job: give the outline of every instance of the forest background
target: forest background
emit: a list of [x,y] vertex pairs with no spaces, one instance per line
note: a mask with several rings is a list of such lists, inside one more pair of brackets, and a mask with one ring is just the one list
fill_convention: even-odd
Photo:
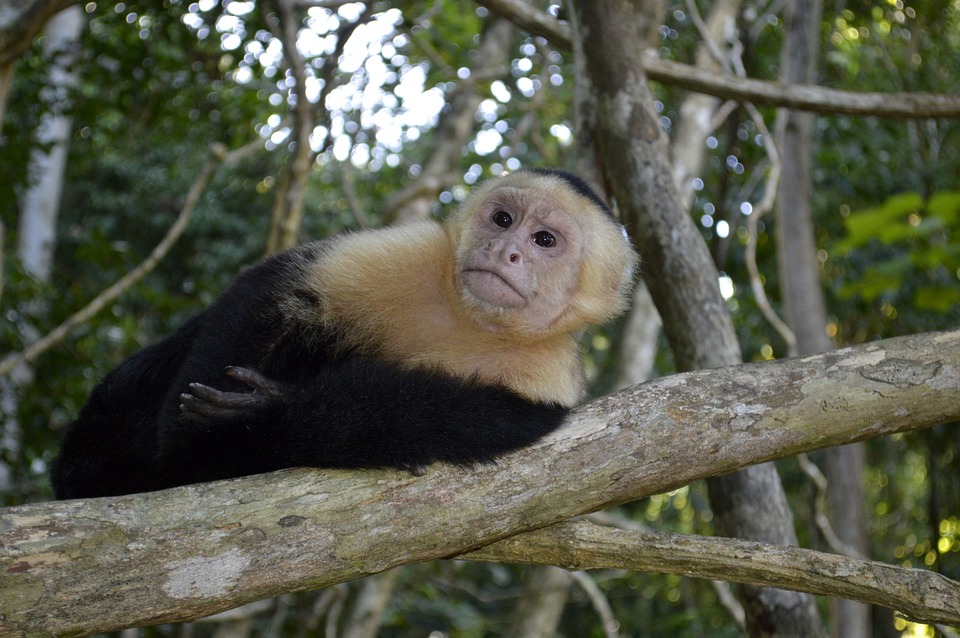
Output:
[[[99,378],[131,352],[162,337],[212,300],[240,269],[275,249],[348,230],[444,214],[477,180],[525,166],[562,166],[597,177],[582,155],[575,61],[565,24],[568,9],[549,3],[425,2],[167,2],[89,2],[60,13],[22,55],[0,58],[5,105],[0,142],[0,220],[2,231],[0,352],[20,353],[121,280],[97,308],[27,360],[4,359],[0,493],[6,506],[50,499],[46,473],[60,435]],[[791,112],[687,91],[684,84],[659,75],[651,84],[660,126],[668,134],[677,197],[710,250],[718,287],[745,361],[757,361],[958,326],[960,317],[960,126],[954,118],[851,114],[842,103],[790,125]],[[547,635],[738,636],[744,613],[725,585],[675,576],[609,570],[589,573],[445,561],[405,567],[375,579],[276,599],[189,629],[194,635],[230,632],[359,631],[358,610],[371,589],[383,599],[376,625],[381,635],[506,635],[537,609],[555,609],[539,628]],[[695,64],[716,74],[819,85],[847,91],[960,94],[960,2],[728,2],[648,3],[647,43],[660,58]],[[838,549],[960,578],[960,441],[955,424],[874,440],[832,461],[826,453],[782,461],[777,465],[801,546]],[[584,340],[593,396],[692,366],[676,360],[643,288],[633,313]],[[619,524],[708,535],[718,531],[704,482],[608,511]],[[810,300],[787,302],[790,241],[777,240],[784,207],[809,209],[817,280]],[[946,629],[909,623],[881,609],[850,611],[821,599],[818,611],[838,635],[931,635]],[[814,46],[799,54],[787,28],[796,6],[809,18]],[[795,316],[810,315],[826,345],[807,345]],[[541,29],[519,19],[516,4],[537,10],[546,22]],[[163,626],[145,635],[182,635],[188,626]],[[807,157],[808,177],[796,178],[792,161]],[[809,188],[797,195],[783,190],[806,180]],[[856,616],[860,634],[838,623]],[[790,78],[791,59],[809,67]],[[771,317],[778,310],[790,328]]]

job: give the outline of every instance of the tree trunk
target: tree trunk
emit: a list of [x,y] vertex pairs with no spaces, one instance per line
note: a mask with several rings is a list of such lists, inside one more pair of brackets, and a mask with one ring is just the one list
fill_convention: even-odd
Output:
[[[636,285],[619,349],[617,377],[613,385],[616,390],[647,381],[654,367],[658,339],[662,324],[658,311],[645,282],[641,278]],[[596,138],[596,101],[582,49],[582,41],[578,38],[571,42],[574,53],[574,116],[576,169],[579,175],[591,183],[607,202],[611,202],[613,195],[608,177],[603,172],[603,162],[599,156]],[[661,24],[666,12],[666,2],[650,2],[647,7],[649,25]],[[644,29],[643,47],[654,47],[659,39],[658,30],[649,28]],[[641,254],[641,270],[645,267]]]
[[[783,109],[777,115],[777,133],[782,172],[779,184],[776,231],[779,277],[788,323],[795,335],[797,354],[809,354],[827,352],[834,346],[826,331],[827,315],[820,280],[812,205],[812,168],[816,121],[816,114]],[[827,481],[828,514],[833,530],[842,542],[863,557],[868,553],[867,528],[862,481],[865,461],[861,443],[853,446],[824,450],[821,465]],[[785,37],[782,51],[780,80],[786,85],[813,83],[816,79],[817,58],[823,0],[799,0],[786,4]],[[848,600],[832,599],[831,604],[831,634],[836,638],[869,638],[872,634],[869,607]]]
[[[664,321],[664,328],[679,370],[706,369],[739,362],[741,352],[717,285],[718,274],[706,246],[685,209],[681,208],[673,176],[670,172],[666,137],[659,121],[643,69],[642,43],[649,28],[644,4],[627,0],[599,0],[575,3],[574,51],[584,56],[587,77],[576,77],[576,81],[589,83],[585,91],[595,96],[595,130],[598,158],[637,244],[644,263],[643,274]],[[739,473],[713,479],[707,483],[718,528],[742,538],[789,545],[797,543],[783,490],[773,465],[763,464]],[[792,592],[743,588],[748,630],[754,635],[822,635],[822,625],[811,597]],[[750,503],[752,508],[724,507]]]
[[517,605],[508,631],[504,638],[553,638],[556,634],[569,594],[572,578],[568,571],[554,566],[541,566],[530,570],[526,577],[526,583],[523,594]]
[[[816,120],[814,114],[784,109],[778,112],[777,135],[781,159],[781,173],[777,202],[777,249],[781,288],[788,321],[797,339],[799,354],[824,352],[832,348],[832,343],[826,333],[826,311],[820,284],[820,270],[815,242],[811,200],[813,148]],[[781,80],[785,83],[799,83],[811,80],[814,76],[822,10],[821,0],[800,0],[787,4],[786,31],[781,66]]]
[[342,634],[342,638],[374,638],[378,635],[385,610],[392,597],[400,571],[395,569],[384,573],[374,575],[364,579],[356,597],[353,608],[346,621]]
[[619,353],[617,357],[617,378],[613,385],[614,389],[621,389],[649,380],[655,364],[659,336],[661,329],[661,320],[648,288],[641,280],[635,288],[628,318],[619,347]]
[[0,131],[2,128],[6,106],[9,98],[10,88],[11,90],[15,68],[15,62],[9,62],[7,63],[0,63]]
[[[75,81],[71,66],[84,24],[83,12],[79,6],[72,6],[55,15],[47,24],[43,52],[48,65],[48,80],[40,95],[48,110],[41,118],[36,134],[35,146],[30,153],[28,168],[28,188],[21,203],[17,253],[25,271],[39,282],[49,283],[51,275],[56,234],[56,227],[73,117],[67,113],[69,92]],[[20,448],[20,425],[16,417],[18,406],[16,387],[32,383],[32,369],[22,362],[8,378],[0,379],[0,413],[3,417],[0,445],[12,456],[18,456]],[[46,315],[48,309],[44,303],[34,300],[25,305],[22,319],[18,329],[24,342],[32,343],[39,335],[30,318]],[[6,465],[0,461],[0,492],[10,492],[12,478]]]
[[70,68],[84,24],[83,12],[79,6],[72,6],[54,16],[47,24],[43,53],[49,64],[48,81],[42,93],[42,97],[49,111],[42,116],[37,132],[36,145],[30,153],[28,181],[30,185],[22,201],[18,239],[18,252],[26,271],[40,281],[49,282],[53,259],[56,226],[73,117],[65,112],[69,107],[68,94],[74,82],[74,74]]

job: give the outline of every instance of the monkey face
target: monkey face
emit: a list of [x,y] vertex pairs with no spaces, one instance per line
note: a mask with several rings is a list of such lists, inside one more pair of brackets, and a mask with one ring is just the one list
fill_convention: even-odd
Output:
[[583,184],[572,184],[569,177],[526,171],[489,181],[475,191],[445,226],[455,254],[453,279],[457,294],[475,322],[489,329],[535,340],[578,331],[616,315],[625,308],[628,289],[637,257],[619,225],[591,192],[585,196]]
[[457,252],[457,283],[461,295],[470,305],[496,317],[509,317],[510,321],[528,330],[542,331],[551,325],[566,309],[570,294],[576,287],[583,246],[583,230],[575,218],[564,211],[562,203],[540,192],[506,186],[494,190],[477,205],[465,222]]

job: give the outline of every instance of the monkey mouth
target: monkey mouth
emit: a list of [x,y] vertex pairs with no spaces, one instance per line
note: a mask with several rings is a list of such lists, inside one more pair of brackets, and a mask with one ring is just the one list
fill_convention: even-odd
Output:
[[486,303],[505,308],[515,308],[523,305],[526,301],[526,296],[506,277],[495,270],[482,268],[468,268],[461,271],[461,278],[465,289],[473,296]]

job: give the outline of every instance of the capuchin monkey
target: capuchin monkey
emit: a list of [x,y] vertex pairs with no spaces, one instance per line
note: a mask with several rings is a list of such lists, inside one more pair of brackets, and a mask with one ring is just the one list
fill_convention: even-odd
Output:
[[131,356],[102,380],[66,433],[51,472],[54,491],[60,499],[126,494],[300,466],[331,468],[400,468],[421,476],[434,460],[464,465],[486,462],[534,442],[557,427],[585,392],[578,338],[587,326],[604,321],[624,310],[636,256],[623,231],[601,199],[579,178],[561,170],[534,169],[487,181],[474,191],[445,223],[426,222],[350,234],[305,245],[271,257],[241,274],[221,297],[169,337]]

